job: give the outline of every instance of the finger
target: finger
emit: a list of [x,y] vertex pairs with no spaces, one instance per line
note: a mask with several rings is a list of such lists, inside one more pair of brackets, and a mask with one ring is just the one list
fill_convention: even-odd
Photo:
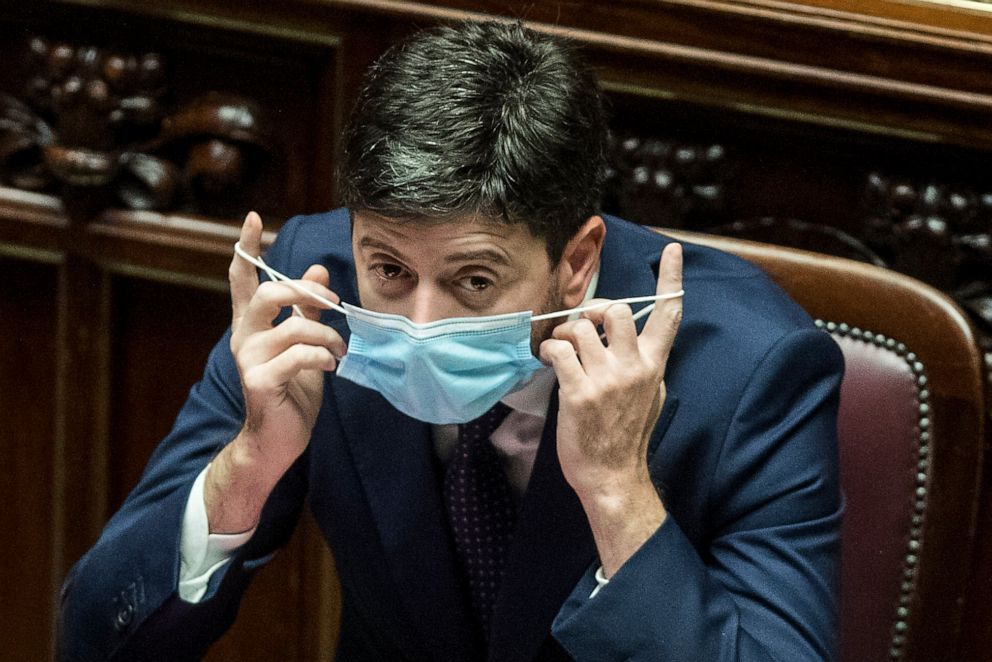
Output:
[[572,345],[587,373],[596,370],[601,370],[607,368],[607,360],[606,349],[602,342],[594,324],[589,319],[580,319],[559,324],[552,332],[552,338],[567,341]]
[[[642,349],[654,355],[660,354],[664,364],[674,342],[681,320],[683,311],[682,298],[678,297],[658,301],[654,309],[648,317],[640,337]],[[682,289],[682,278],[683,256],[681,244],[673,243],[665,247],[662,255],[657,286],[657,294],[676,292]]]
[[[324,287],[329,287],[329,274],[326,268],[321,265],[314,265],[310,266],[300,279],[311,281],[319,284]],[[297,305],[307,319],[319,320],[321,311],[325,309],[320,306],[318,302],[314,301],[312,303],[317,305],[309,305],[303,302]],[[337,301],[337,299],[331,299]]]
[[573,346],[567,340],[549,339],[542,342],[539,348],[540,357],[543,362],[552,366],[557,376],[560,388],[566,392],[572,392],[582,386],[588,378],[576,354]]
[[297,344],[267,362],[256,366],[246,371],[243,376],[243,382],[246,390],[257,393],[272,392],[282,390],[288,382],[298,375],[301,371],[310,369],[331,370],[336,369],[337,361],[326,347]]
[[605,329],[602,337],[606,340],[611,350],[623,355],[633,354],[637,349],[637,334],[636,327],[633,322],[633,316],[629,305],[617,303],[609,299],[593,299],[583,305],[601,305],[601,307],[582,313],[582,317],[590,319],[597,327],[601,326]]
[[[322,303],[284,283],[267,281],[260,284],[251,299],[240,321],[241,331],[245,336],[272,328],[272,321],[277,317],[283,308],[295,305],[314,307],[322,310],[327,307]],[[338,302],[339,298],[335,293],[319,283],[310,280],[296,281],[299,286],[334,302]]]
[[600,298],[594,298],[582,304],[582,307],[591,306],[598,306],[597,308],[580,313],[580,317],[588,319],[598,326],[602,325],[604,313],[611,305],[615,305],[614,301],[610,299]]
[[292,316],[284,320],[272,329],[253,334],[246,339],[237,357],[241,365],[252,366],[266,362],[297,344],[301,344],[326,347],[337,358],[343,357],[347,350],[346,344],[337,331],[319,322],[300,317]]
[[[229,278],[232,306],[232,325],[236,326],[259,284],[256,268],[246,260],[235,254],[229,268]],[[260,256],[261,246],[262,222],[258,214],[252,211],[248,213],[241,228],[239,240],[240,245],[249,255]]]
[[620,358],[633,358],[638,356],[638,341],[636,327],[630,306],[626,304],[615,304],[602,311],[602,324],[610,350],[614,355]]

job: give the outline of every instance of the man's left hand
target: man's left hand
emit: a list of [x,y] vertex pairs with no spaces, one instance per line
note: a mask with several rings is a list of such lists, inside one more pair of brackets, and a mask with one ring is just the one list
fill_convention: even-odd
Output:
[[[664,370],[682,317],[682,298],[659,300],[638,336],[629,305],[617,304],[586,313],[584,318],[559,325],[540,348],[541,359],[553,366],[559,382],[559,409],[557,435],[557,448],[562,471],[586,510],[607,576],[611,575],[663,522],[666,514],[648,473],[646,447],[665,400]],[[682,250],[679,244],[669,244],[662,254],[656,293],[676,292],[682,289]],[[601,324],[605,331],[605,345],[596,327]]]

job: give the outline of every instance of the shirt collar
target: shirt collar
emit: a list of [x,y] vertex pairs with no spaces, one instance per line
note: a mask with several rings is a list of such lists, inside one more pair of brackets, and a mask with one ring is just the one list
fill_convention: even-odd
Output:
[[[556,382],[556,376],[554,370],[549,366],[543,366],[526,382],[520,387],[502,398],[501,402],[516,411],[542,418],[546,417],[552,390]],[[594,273],[587,288],[582,304],[586,303],[594,297],[598,285],[599,275],[598,268]],[[568,320],[578,319],[578,315],[574,314],[569,316]]]

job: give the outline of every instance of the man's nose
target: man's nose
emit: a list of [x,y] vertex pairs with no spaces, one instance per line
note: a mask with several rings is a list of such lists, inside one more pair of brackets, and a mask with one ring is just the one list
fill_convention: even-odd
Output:
[[441,292],[434,286],[424,283],[418,283],[414,293],[412,310],[408,316],[410,320],[416,323],[429,323],[447,317],[444,299]]

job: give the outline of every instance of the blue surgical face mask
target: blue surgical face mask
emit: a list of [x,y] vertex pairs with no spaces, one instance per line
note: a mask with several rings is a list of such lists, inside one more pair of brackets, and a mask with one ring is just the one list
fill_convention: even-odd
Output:
[[[531,349],[531,327],[533,322],[572,315],[616,303],[638,303],[682,296],[684,292],[628,298],[535,316],[529,311],[488,316],[449,318],[427,323],[416,323],[403,316],[376,312],[348,304],[339,305],[309,291],[266,265],[261,259],[247,255],[237,244],[234,249],[242,257],[261,269],[273,280],[281,281],[321,303],[346,315],[351,333],[346,354],[338,364],[337,375],[378,392],[400,411],[413,418],[433,424],[462,423],[478,418],[506,395],[526,383],[543,364],[533,356]],[[637,313],[635,319],[647,314],[653,307],[653,303]]]
[[347,353],[340,362],[337,371],[338,376],[378,391],[397,409],[413,418],[431,423],[462,423],[481,416],[505,395],[530,378],[542,365],[531,353],[531,316],[529,312],[482,317],[451,318],[424,324],[415,323],[402,316],[375,312],[344,304],[351,333]]

